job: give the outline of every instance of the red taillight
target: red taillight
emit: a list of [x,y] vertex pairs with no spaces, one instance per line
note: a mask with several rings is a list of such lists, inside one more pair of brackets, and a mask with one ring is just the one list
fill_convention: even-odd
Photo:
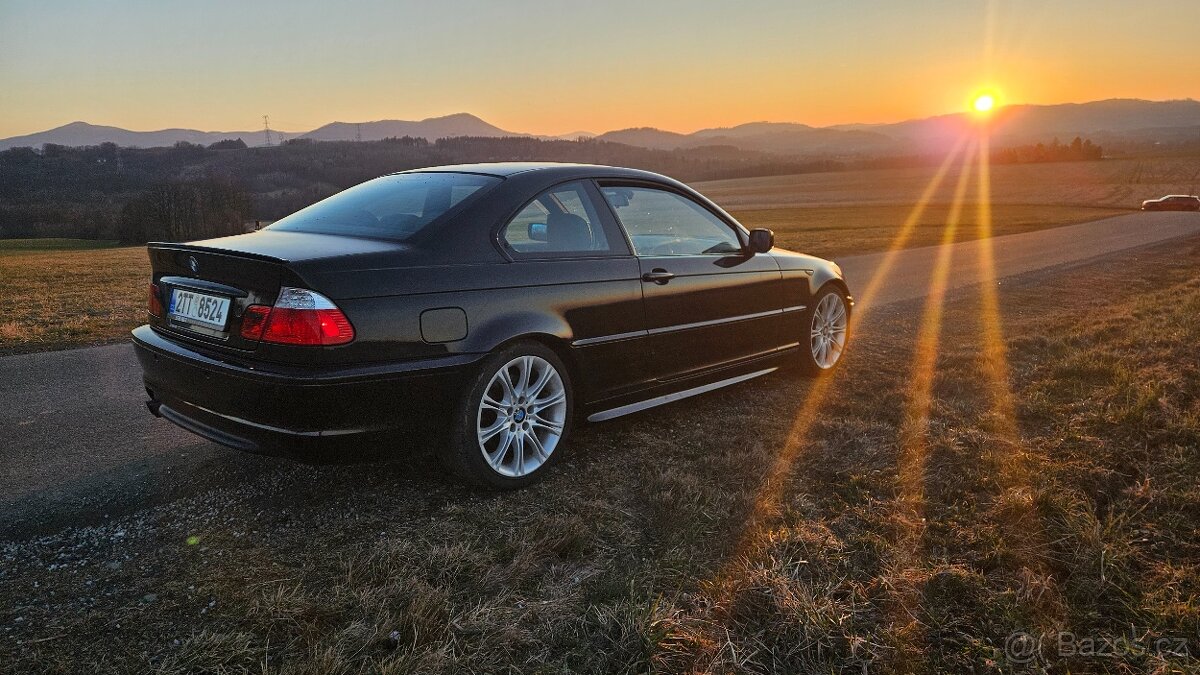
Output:
[[305,289],[283,288],[274,307],[255,305],[248,307],[243,314],[241,336],[246,339],[281,344],[329,346],[350,343],[355,337],[354,329],[342,311],[324,296]]
[[262,341],[285,344],[316,345],[330,345],[343,344],[351,341],[354,335],[353,330],[343,313],[337,309],[293,309],[276,307],[269,314],[265,328],[262,332]]
[[148,311],[152,316],[160,318],[163,316],[163,306],[161,300],[160,291],[157,284],[152,283],[149,285],[148,304]]
[[261,339],[265,327],[272,308],[264,305],[253,305],[246,308],[242,318],[242,327],[240,333],[243,338],[248,340],[257,341]]

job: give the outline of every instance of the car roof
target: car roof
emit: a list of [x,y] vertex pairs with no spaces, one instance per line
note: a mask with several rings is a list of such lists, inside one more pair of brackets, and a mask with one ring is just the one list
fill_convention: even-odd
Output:
[[498,162],[494,163],[482,163],[447,165],[413,169],[396,173],[400,174],[409,173],[442,172],[469,173],[495,176],[505,178],[516,175],[535,172],[565,178],[588,175],[594,176],[665,179],[666,177],[650,172],[635,169],[591,164],[547,162]]

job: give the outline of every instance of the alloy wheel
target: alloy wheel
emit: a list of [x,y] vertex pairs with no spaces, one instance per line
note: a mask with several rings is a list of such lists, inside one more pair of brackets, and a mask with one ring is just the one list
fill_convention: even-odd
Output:
[[811,351],[815,364],[822,369],[832,368],[840,359],[846,343],[848,316],[845,299],[838,293],[834,292],[826,295],[820,300],[813,314],[810,336]]
[[512,478],[525,476],[542,466],[550,457],[562,436],[567,414],[567,393],[561,376],[550,362],[538,356],[524,355],[511,360],[494,374],[484,390],[479,404],[477,416],[477,440],[486,462],[497,474]]

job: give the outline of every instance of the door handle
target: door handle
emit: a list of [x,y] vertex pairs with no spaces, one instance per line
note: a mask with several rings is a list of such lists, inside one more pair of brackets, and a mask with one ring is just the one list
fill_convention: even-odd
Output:
[[667,283],[676,276],[672,273],[662,268],[655,268],[655,269],[642,275],[642,280],[648,282],[653,282],[660,285],[663,285]]

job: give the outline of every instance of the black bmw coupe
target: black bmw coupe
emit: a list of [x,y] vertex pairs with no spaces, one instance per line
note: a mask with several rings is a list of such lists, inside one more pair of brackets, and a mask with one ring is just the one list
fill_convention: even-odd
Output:
[[185,244],[153,243],[148,323],[132,331],[152,412],[206,438],[237,449],[317,462],[346,459],[365,443],[392,443],[416,416],[435,416],[449,432],[438,453],[449,469],[469,481],[496,487],[517,487],[534,480],[562,456],[575,421],[603,421],[744,381],[791,364],[813,375],[835,368],[846,348],[852,299],[839,267],[826,260],[774,248],[771,230],[747,230],[721,208],[680,182],[646,171],[600,166],[536,163],[504,163],[438,167],[391,174],[353,187],[253,233]]

